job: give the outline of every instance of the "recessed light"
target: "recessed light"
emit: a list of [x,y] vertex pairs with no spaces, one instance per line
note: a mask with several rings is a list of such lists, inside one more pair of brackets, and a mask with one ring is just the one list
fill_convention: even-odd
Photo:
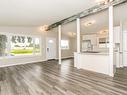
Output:
[[102,30],[97,33],[99,34],[108,34],[108,30]]
[[72,32],[68,32],[68,35],[72,37],[76,36],[76,33]]
[[90,20],[92,21],[88,21],[83,24],[87,27],[88,27],[94,24],[95,22],[95,20]]
[[52,40],[47,41],[50,43],[54,43],[54,41]]

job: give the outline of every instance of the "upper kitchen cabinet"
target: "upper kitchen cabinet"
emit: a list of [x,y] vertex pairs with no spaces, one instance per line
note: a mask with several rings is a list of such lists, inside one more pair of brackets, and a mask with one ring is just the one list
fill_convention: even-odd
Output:
[[116,26],[118,27],[114,27],[114,43],[120,43],[120,26]]
[[97,40],[98,46],[98,48],[102,48],[105,49],[103,48],[107,49],[109,46],[109,33],[108,29],[100,31],[97,33],[97,38],[98,42]]
[[91,34],[87,35],[82,35],[82,40],[84,41],[88,41],[89,40],[90,41],[92,45],[96,45],[97,43],[97,35],[95,34]]
[[93,51],[95,46],[97,46],[97,35],[95,34],[88,34],[90,35],[86,34],[88,35],[82,35],[82,51]]

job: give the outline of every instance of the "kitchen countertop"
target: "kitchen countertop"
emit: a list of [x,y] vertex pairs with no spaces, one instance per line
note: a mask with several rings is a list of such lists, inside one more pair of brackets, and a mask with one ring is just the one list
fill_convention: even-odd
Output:
[[107,52],[103,52],[95,53],[89,52],[91,53],[87,52],[82,52],[79,54],[90,55],[109,55],[109,53]]

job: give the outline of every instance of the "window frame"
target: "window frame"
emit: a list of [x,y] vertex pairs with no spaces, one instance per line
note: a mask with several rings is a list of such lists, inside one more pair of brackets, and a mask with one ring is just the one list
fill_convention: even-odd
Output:
[[[0,32],[1,35],[6,35],[7,37],[7,52],[8,52],[7,56],[1,56],[0,59],[7,58],[18,58],[29,57],[42,56],[42,44],[41,46],[42,41],[41,36],[37,35],[32,35],[24,34],[12,33],[8,33]],[[39,53],[35,53],[33,52],[32,54],[28,55],[12,56],[10,55],[11,53],[10,54],[11,50],[11,41],[10,43],[11,39],[12,36],[21,36],[28,37],[32,37],[33,40],[36,38],[39,38],[40,52]],[[33,42],[34,42],[35,41],[33,41]]]
[[[69,44],[70,44],[69,40],[65,39],[66,40],[62,39],[61,42],[61,49],[64,50],[69,50],[70,49],[70,45]],[[62,45],[62,41],[67,41],[68,43],[68,45],[67,48],[63,48]]]

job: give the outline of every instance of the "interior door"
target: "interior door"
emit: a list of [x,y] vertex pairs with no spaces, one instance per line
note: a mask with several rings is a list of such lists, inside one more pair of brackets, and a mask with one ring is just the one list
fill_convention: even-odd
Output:
[[49,37],[51,38],[47,38],[46,43],[46,50],[47,60],[56,59],[56,39],[54,38]]
[[123,65],[126,66],[127,66],[127,32],[124,32],[123,35]]

